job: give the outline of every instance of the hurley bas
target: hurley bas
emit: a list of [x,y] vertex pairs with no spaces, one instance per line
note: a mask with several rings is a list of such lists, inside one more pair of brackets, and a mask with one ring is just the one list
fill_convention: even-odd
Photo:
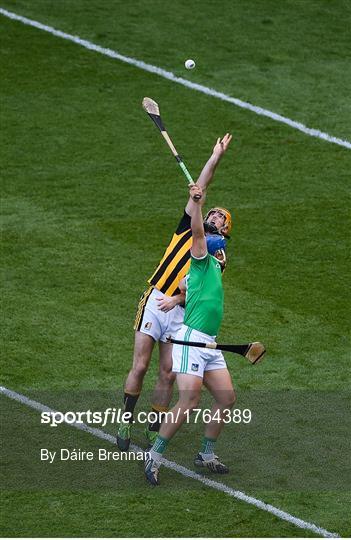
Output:
[[140,452],[124,451],[109,451],[103,447],[95,451],[87,451],[73,448],[73,449],[62,448],[58,451],[51,451],[43,447],[40,451],[40,460],[46,462],[52,463],[55,461],[92,461],[97,459],[99,461],[143,461],[145,458],[145,453],[141,451]]

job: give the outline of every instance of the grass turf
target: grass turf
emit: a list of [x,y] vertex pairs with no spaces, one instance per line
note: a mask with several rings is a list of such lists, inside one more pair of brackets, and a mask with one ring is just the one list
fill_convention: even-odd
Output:
[[[256,371],[240,360],[229,364],[240,397],[246,392],[271,391],[273,403],[278,391],[304,391],[300,403],[307,403],[308,392],[320,392],[320,403],[323,408],[323,392],[339,395],[348,390],[350,377],[347,335],[349,314],[348,269],[349,238],[348,185],[350,151],[306,136],[287,127],[184,88],[2,17],[1,147],[4,174],[2,191],[3,335],[1,384],[26,393],[121,388],[130,364],[133,336],[132,323],[139,294],[168,242],[186,200],[185,185],[167,149],[139,106],[143,95],[150,95],[160,101],[165,121],[190,170],[197,175],[217,136],[228,130],[234,133],[234,142],[220,166],[208,199],[209,205],[221,203],[234,210],[235,218],[229,268],[225,276],[226,311],[220,339],[263,339],[269,351],[267,359]],[[350,111],[346,98],[350,71],[345,53],[349,4],[344,2],[302,2],[221,4],[221,13],[214,14],[211,2],[183,4],[171,16],[158,1],[147,11],[141,4],[44,2],[4,1],[1,6],[182,74],[181,59],[194,56],[199,67],[187,77],[350,140]],[[122,482],[123,494],[112,492],[10,491],[6,492],[5,535],[169,536],[292,536],[306,533],[267,515],[166,471],[161,492],[147,491],[136,468],[118,465],[118,482]],[[266,473],[274,489],[266,490],[254,482],[250,493],[310,521],[345,535],[351,532],[346,516],[348,494],[331,483],[313,492],[308,481],[289,490],[279,478],[279,470],[272,462],[267,470],[254,472],[262,482]],[[342,451],[346,414],[330,415],[326,432],[317,420],[316,407],[307,409],[313,428],[305,443],[317,452],[321,444],[332,446],[336,436]],[[174,458],[189,465],[189,434],[186,430],[175,442]],[[250,486],[250,470],[243,461],[227,482]],[[230,448],[236,435],[231,425],[223,436],[219,450],[231,460]],[[294,475],[299,445],[286,458],[285,476]],[[26,446],[32,442],[25,424],[30,413],[26,411],[17,431]],[[157,372],[156,354],[144,387],[151,390]],[[182,496],[175,500],[168,492],[167,482],[183,486]],[[63,430],[63,439],[77,446],[83,436]],[[18,508],[25,517],[23,530],[18,527]],[[196,27],[188,22],[191,10],[197,13]],[[124,520],[128,504],[135,518]],[[200,519],[194,524],[194,498]],[[289,423],[278,431],[285,436],[289,431]],[[244,432],[238,446],[246,441]]]

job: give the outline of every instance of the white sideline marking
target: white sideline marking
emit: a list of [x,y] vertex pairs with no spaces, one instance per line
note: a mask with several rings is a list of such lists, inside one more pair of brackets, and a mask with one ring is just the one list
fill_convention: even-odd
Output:
[[299,122],[295,121],[276,113],[217,91],[214,89],[187,80],[176,76],[171,72],[128,56],[123,55],[111,49],[102,47],[80,37],[63,32],[52,27],[30,19],[4,9],[0,7],[0,14],[12,19],[47,32],[51,34],[73,42],[86,48],[137,67],[189,88],[232,104],[260,115],[268,117],[275,121],[285,124],[310,136],[314,137],[351,149],[351,142],[338,138],[316,129],[310,128]]
[[[189,469],[174,462],[164,459],[163,462],[164,466],[192,479],[199,481],[207,486],[219,491],[225,493],[234,498],[245,502],[265,511],[302,529],[309,530],[321,537],[330,538],[340,538],[339,534],[330,532],[314,524],[302,520],[282,510],[253,497],[246,495],[244,492],[238,491],[220,482],[214,481],[200,475]],[[60,412],[7,388],[0,386],[0,393],[12,399],[41,412]],[[102,439],[115,444],[115,437],[103,431],[89,426],[85,424],[71,423],[66,424],[91,434],[98,438]],[[143,450],[135,445],[131,445],[131,450],[138,452]]]

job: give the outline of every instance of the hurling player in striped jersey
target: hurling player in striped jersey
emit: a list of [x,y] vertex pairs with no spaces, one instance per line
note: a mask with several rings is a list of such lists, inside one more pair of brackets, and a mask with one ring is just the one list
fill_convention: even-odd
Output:
[[[135,334],[133,362],[124,386],[124,412],[130,413],[129,421],[120,423],[117,435],[117,444],[120,450],[128,450],[130,444],[134,410],[141,391],[144,377],[148,369],[155,343],[159,342],[159,374],[152,398],[152,409],[156,420],[148,425],[146,432],[149,445],[153,444],[158,434],[162,419],[162,413],[167,411],[171,399],[175,375],[172,371],[172,344],[167,342],[167,337],[175,335],[182,326],[184,315],[184,292],[180,291],[179,284],[190,269],[190,250],[192,243],[191,216],[195,206],[193,199],[189,197],[184,213],[164,255],[155,271],[148,281],[149,287],[140,298],[134,326]],[[202,189],[201,207],[206,199],[206,190],[213,178],[217,165],[230,144],[233,135],[227,133],[222,139],[218,138],[211,155],[201,172],[196,184]],[[225,208],[212,208],[205,217],[205,228],[210,232],[215,232],[228,237],[231,229],[231,215]]]

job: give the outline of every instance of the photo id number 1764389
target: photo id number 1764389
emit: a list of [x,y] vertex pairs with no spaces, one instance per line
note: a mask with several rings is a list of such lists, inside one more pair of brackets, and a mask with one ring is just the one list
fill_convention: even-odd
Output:
[[252,413],[250,409],[232,409],[225,409],[221,411],[217,409],[214,413],[209,409],[204,409],[196,408],[194,409],[185,411],[186,421],[188,423],[192,422],[196,423],[201,422],[207,424],[211,422],[219,422],[223,421],[224,424],[233,423],[237,424],[239,423],[243,423],[247,424],[251,422],[252,418]]

